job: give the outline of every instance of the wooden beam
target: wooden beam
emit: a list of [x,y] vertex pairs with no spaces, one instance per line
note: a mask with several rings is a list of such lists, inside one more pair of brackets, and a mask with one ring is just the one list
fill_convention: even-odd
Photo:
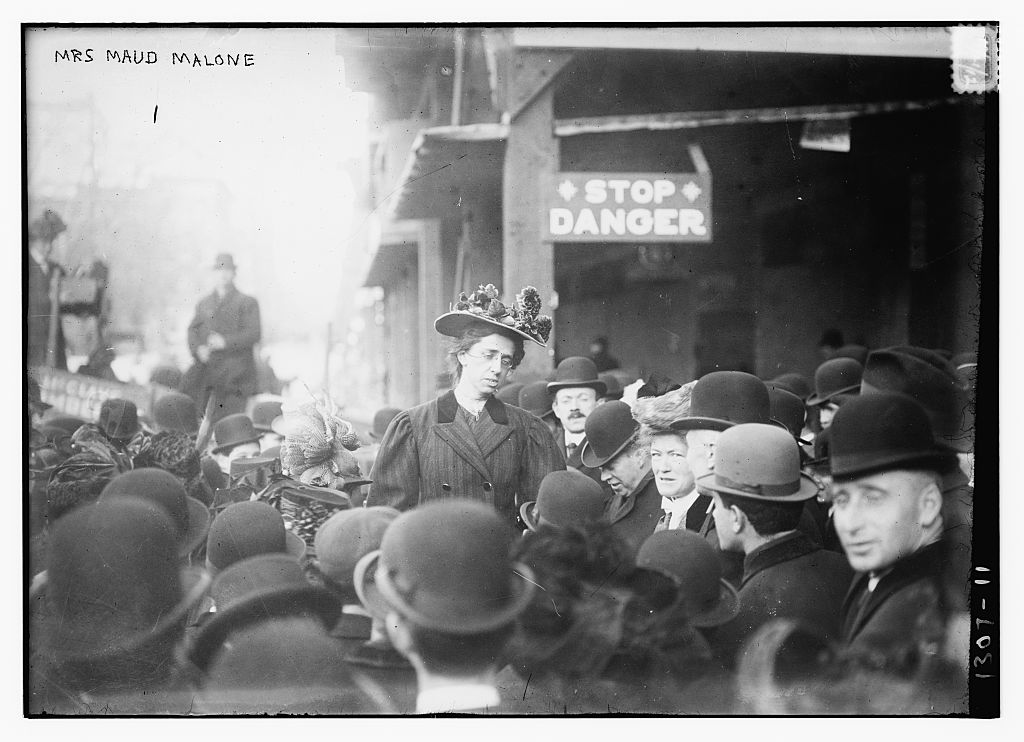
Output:
[[739,124],[851,119],[856,117],[898,112],[929,110],[940,106],[977,103],[972,96],[952,96],[945,98],[923,100],[759,108],[679,112],[616,116],[601,116],[554,120],[555,136],[563,137],[585,134],[622,132],[646,130],[661,131]]
[[511,78],[506,112],[510,120],[515,120],[534,100],[539,94],[545,90],[570,63],[575,55],[571,52],[544,50],[540,51],[527,50],[515,52],[511,66]]

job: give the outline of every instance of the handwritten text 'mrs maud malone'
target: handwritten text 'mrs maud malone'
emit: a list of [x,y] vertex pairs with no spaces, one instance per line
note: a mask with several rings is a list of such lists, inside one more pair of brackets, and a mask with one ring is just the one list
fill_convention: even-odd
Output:
[[[115,63],[141,65],[159,63],[158,53],[150,50],[105,50],[105,58],[100,58],[95,50],[90,48],[85,50],[73,49],[55,50],[55,62],[90,63],[98,60]],[[201,54],[186,52],[172,52],[171,57],[171,64],[193,67],[250,67],[255,65],[254,53],[234,53]]]

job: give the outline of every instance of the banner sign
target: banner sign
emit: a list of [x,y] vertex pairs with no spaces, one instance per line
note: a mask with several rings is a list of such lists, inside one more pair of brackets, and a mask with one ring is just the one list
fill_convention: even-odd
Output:
[[641,243],[664,242],[712,242],[711,175],[700,156],[697,173],[644,173],[562,172],[546,179],[544,186],[544,240],[554,242],[618,242]]
[[89,422],[97,420],[100,407],[105,399],[117,397],[130,400],[135,403],[140,414],[148,413],[156,399],[171,390],[158,384],[144,386],[111,381],[67,372],[45,367],[36,367],[34,372],[39,382],[42,400],[64,414],[82,418]]

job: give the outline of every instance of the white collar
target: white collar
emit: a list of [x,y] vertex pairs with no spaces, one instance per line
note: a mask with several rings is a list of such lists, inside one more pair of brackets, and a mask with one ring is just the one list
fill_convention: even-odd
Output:
[[687,512],[699,496],[698,492],[695,487],[686,495],[676,498],[670,498],[662,497],[662,509],[669,512],[671,516],[668,526],[669,529],[675,529],[679,527],[679,523],[684,520]]
[[574,433],[567,430],[564,430],[565,445],[567,446],[572,443],[579,445],[581,445],[585,437],[585,430],[578,433]]
[[417,698],[416,713],[421,714],[445,713],[478,709],[497,709],[500,703],[500,698],[496,689],[491,685],[467,682],[466,684],[448,685],[421,690],[418,694]]

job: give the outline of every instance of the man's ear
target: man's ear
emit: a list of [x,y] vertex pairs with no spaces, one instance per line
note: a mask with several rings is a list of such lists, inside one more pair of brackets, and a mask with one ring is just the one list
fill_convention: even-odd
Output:
[[920,492],[919,499],[919,512],[920,524],[926,528],[931,527],[937,519],[941,518],[942,502],[943,502],[942,493],[938,485],[934,479],[930,478],[927,483]]
[[732,529],[735,534],[741,533],[745,527],[747,522],[745,513],[735,505],[731,505],[728,510],[732,517]]

